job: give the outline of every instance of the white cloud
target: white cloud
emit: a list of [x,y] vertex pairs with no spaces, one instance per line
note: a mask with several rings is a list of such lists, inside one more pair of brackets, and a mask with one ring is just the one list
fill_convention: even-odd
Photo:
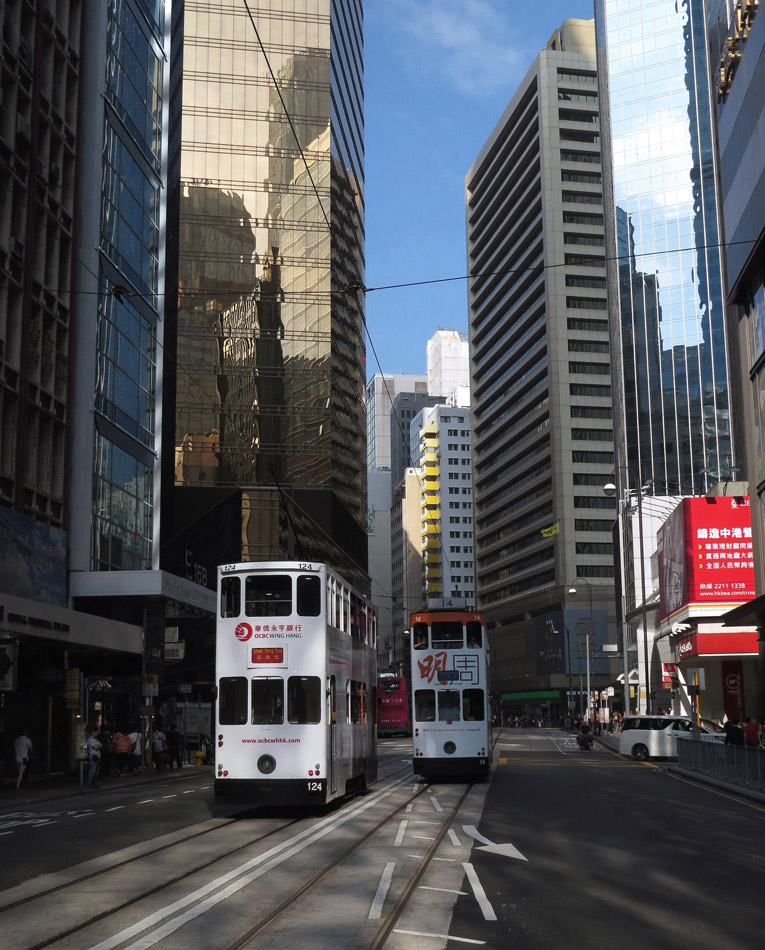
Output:
[[478,97],[506,88],[512,89],[530,64],[536,51],[528,49],[528,38],[522,45],[521,32],[512,27],[512,4],[487,0],[374,0],[367,8],[367,30],[385,22],[385,29],[396,36],[399,51],[407,69],[423,77],[431,77],[434,82],[444,83],[465,96]]

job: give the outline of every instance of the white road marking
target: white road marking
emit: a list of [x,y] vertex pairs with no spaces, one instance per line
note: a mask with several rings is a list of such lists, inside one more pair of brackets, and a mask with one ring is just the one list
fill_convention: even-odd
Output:
[[456,863],[456,859],[446,858],[434,857],[433,859],[434,861],[438,861],[452,863]]
[[150,803],[154,801],[154,799],[147,799],[149,800],[144,800],[137,802],[137,804],[141,804]]
[[413,803],[409,803],[411,804],[408,804],[405,810],[405,813],[411,813],[411,812],[413,808]]
[[391,863],[387,863],[382,875],[374,898],[368,914],[368,919],[380,919],[383,906],[391,883],[393,871],[395,867],[395,862]]
[[5,832],[0,832],[0,836],[3,836],[8,835],[14,833],[11,831],[3,831]]
[[467,895],[468,893],[461,890],[442,888],[435,887],[423,885],[420,885],[419,888],[422,889],[441,892],[454,894],[459,895]]
[[434,809],[438,812],[442,812],[443,810],[438,801],[433,795],[430,799],[431,803],[434,807]]
[[483,914],[485,920],[490,921],[496,921],[497,918],[492,906],[488,899],[472,864],[463,861],[463,866],[474,894]]
[[416,834],[412,834],[411,837],[423,840],[428,840],[432,841],[435,840],[435,836],[429,836]]
[[461,847],[461,842],[459,838],[454,830],[450,828],[447,833],[453,845],[457,847]]
[[[220,903],[299,852],[324,837],[394,793],[402,783],[396,780],[389,788],[368,798],[356,807],[352,807],[339,816],[332,815],[289,839],[213,880],[194,891],[163,907],[133,925],[93,946],[89,950],[111,950],[145,931],[151,931],[128,946],[125,950],[146,950]],[[180,914],[161,926],[156,926],[162,921],[176,913]],[[190,907],[183,913],[179,913],[184,907]]]
[[176,794],[170,794],[172,795],[168,795],[162,796],[163,800],[172,798],[177,797]]
[[195,792],[193,791],[197,791],[195,789],[191,789],[183,792],[183,794],[189,794]]
[[456,942],[474,945],[486,945],[485,941],[467,938],[463,938],[445,934],[413,931],[400,929],[394,929],[392,933],[423,937],[430,937],[435,939],[446,940],[450,942]]
[[107,812],[111,812],[125,808],[125,806],[114,806],[114,807],[106,809]]
[[394,843],[394,847],[398,847],[401,846],[408,823],[408,820],[405,819],[400,822],[398,832],[395,839]]
[[474,826],[469,826],[463,825],[463,831],[481,844],[480,850],[485,850],[497,854],[501,854],[505,856],[515,858],[524,861],[529,861],[512,843],[500,844],[495,844],[480,834]]

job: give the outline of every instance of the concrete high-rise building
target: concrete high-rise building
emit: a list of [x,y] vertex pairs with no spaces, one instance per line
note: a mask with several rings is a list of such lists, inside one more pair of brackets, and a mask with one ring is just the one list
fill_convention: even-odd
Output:
[[[612,401],[598,98],[594,22],[567,19],[536,58],[466,177],[468,268],[475,276],[469,284],[469,330],[473,402],[475,578],[478,608],[485,611],[493,658],[494,688],[501,693],[505,712],[556,717],[569,709],[572,678],[584,665],[578,644],[606,642],[615,617],[612,527],[616,504],[601,492],[614,467]],[[591,660],[593,682],[605,684],[607,668],[602,660]]]
[[[366,405],[368,484],[368,562],[372,599],[378,609],[378,652],[380,669],[386,669],[390,666],[393,638],[393,610],[391,569],[392,489],[397,482],[393,475],[394,459],[398,455],[400,427],[392,415],[392,406],[401,398],[426,398],[427,381],[424,376],[400,374],[377,374],[366,384]],[[408,424],[404,428],[408,436]]]
[[428,392],[442,397],[445,402],[450,405],[470,407],[470,380],[469,347],[466,335],[454,331],[438,330],[428,342],[427,347],[428,373]]
[[392,428],[390,416],[396,397],[402,393],[424,395],[428,394],[428,381],[425,375],[391,374],[375,374],[367,384],[366,391],[367,445],[368,470],[391,470],[392,437],[396,435]]
[[164,421],[176,452],[163,471],[171,516],[163,520],[165,554],[171,563],[190,555],[213,568],[218,561],[287,558],[328,561],[351,581],[367,586],[367,461],[364,412],[363,257],[364,210],[362,9],[359,0],[316,0],[308,14],[297,5],[264,1],[251,10],[233,0],[218,0],[199,9],[181,5],[174,12],[173,38],[183,42],[183,55],[171,63],[173,114],[168,212],[172,227],[170,286],[179,290],[168,309],[167,338],[177,357],[166,375]]
[[422,604],[433,609],[446,607],[475,608],[472,450],[471,441],[471,414],[469,409],[440,405],[424,409],[412,420],[412,442],[416,449],[416,461],[419,469],[420,505],[420,529],[422,560]]

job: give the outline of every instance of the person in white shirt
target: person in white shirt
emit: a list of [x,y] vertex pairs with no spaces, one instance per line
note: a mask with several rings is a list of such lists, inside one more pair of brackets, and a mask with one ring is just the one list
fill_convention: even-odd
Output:
[[28,736],[28,727],[24,726],[19,730],[19,734],[14,743],[14,751],[18,769],[17,790],[25,787],[27,780],[29,764],[33,751],[32,743]]

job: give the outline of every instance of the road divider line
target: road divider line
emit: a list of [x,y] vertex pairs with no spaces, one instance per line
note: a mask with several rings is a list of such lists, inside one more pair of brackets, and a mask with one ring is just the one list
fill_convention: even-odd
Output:
[[394,847],[400,847],[403,841],[406,830],[408,823],[408,819],[403,819],[399,824],[399,828],[396,837],[394,841]]
[[395,867],[395,862],[391,862],[386,864],[385,868],[383,872],[374,898],[368,914],[368,919],[380,919],[382,910],[392,879],[393,871]]
[[453,942],[463,943],[473,945],[486,945],[486,942],[482,940],[458,937],[447,934],[414,931],[399,929],[395,929],[391,932],[398,934],[422,937],[426,937]]
[[475,897],[486,921],[497,921],[497,916],[490,902],[487,897],[479,879],[471,863],[463,862],[462,864],[467,876]]

